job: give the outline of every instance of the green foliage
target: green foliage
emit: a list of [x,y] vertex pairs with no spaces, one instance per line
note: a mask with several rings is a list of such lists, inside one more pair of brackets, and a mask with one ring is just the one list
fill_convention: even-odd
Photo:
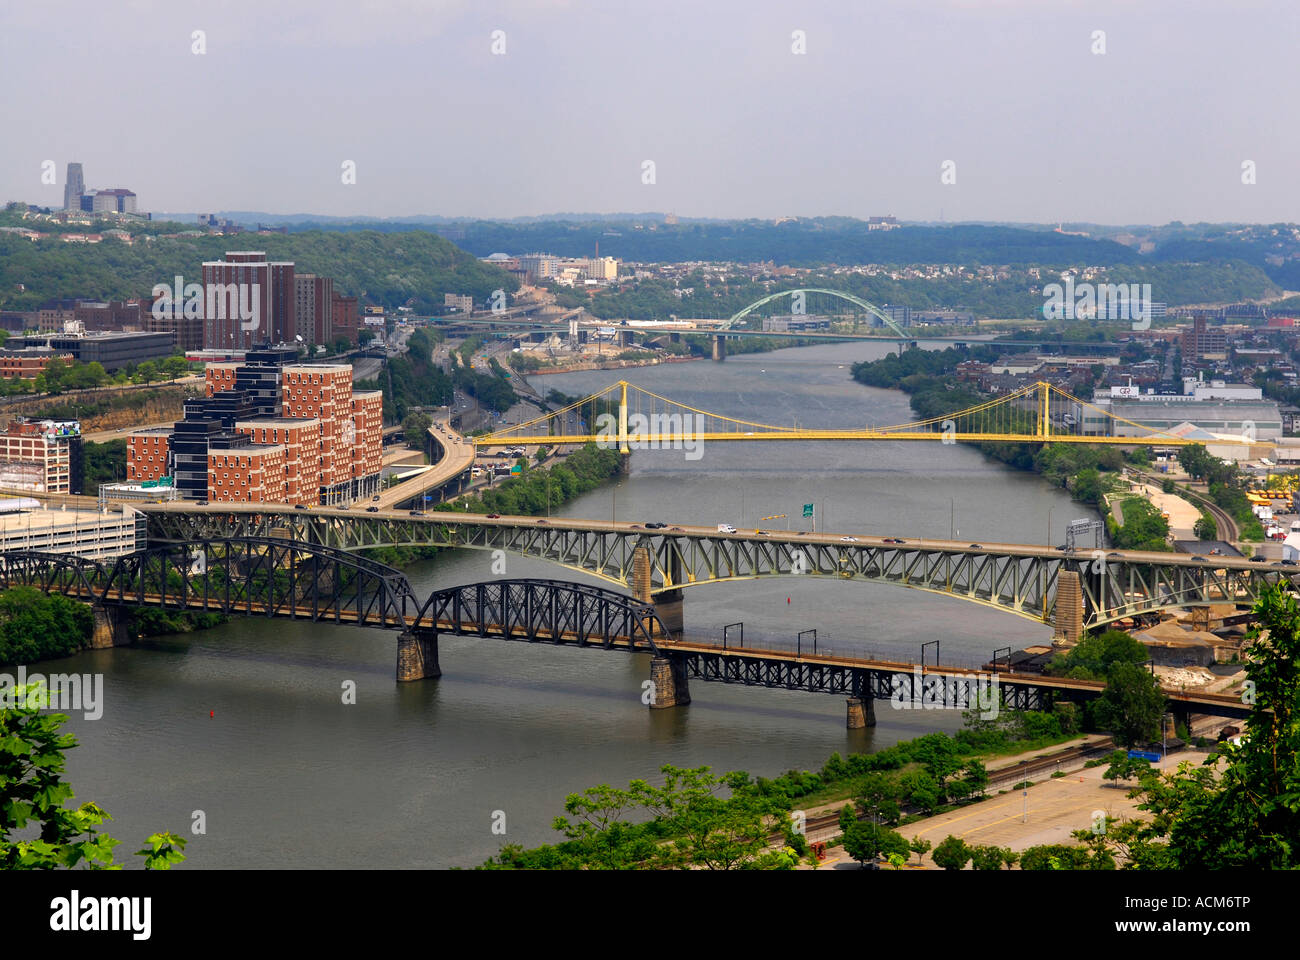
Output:
[[906,858],[910,849],[907,840],[894,831],[871,822],[855,822],[845,831],[842,843],[847,854],[855,860],[862,863],[896,855]]
[[86,647],[93,630],[93,616],[89,606],[58,594],[47,594],[33,587],[17,586],[0,592],[0,665],[20,664],[66,656]]
[[[445,293],[468,294],[481,301],[497,289],[515,292],[519,282],[507,272],[483,262],[430,232],[413,232],[397,235],[368,231],[351,233],[314,231],[256,237],[257,249],[266,251],[270,260],[296,262],[298,270],[332,277],[336,290],[358,296],[361,302],[393,308],[408,305],[421,314],[441,313]],[[203,262],[223,259],[233,240],[224,236],[164,237],[130,246],[114,242],[86,245],[65,243],[56,235],[35,242],[0,232],[0,306],[6,309],[33,309],[49,299],[73,295],[105,300],[130,298],[148,294],[156,283],[170,283],[174,276],[197,277]],[[176,225],[158,224],[158,228],[176,230]],[[27,287],[23,292],[16,291],[17,280]],[[75,277],[75,290],[68,286]]]
[[384,396],[384,418],[390,422],[404,422],[412,406],[436,406],[450,403],[453,393],[452,380],[431,360],[436,339],[426,329],[416,329],[409,335],[406,353],[387,359],[381,381],[363,381],[356,384],[357,390],[382,389]]
[[931,856],[936,865],[946,870],[962,870],[972,857],[972,851],[965,841],[958,837],[950,835],[934,847]]
[[1127,633],[1116,628],[1097,634],[1090,634],[1084,637],[1064,655],[1059,654],[1045,667],[1045,674],[1087,680],[1104,680],[1112,664],[1119,662],[1134,663],[1145,663],[1149,658],[1146,647]]
[[918,836],[908,840],[908,847],[910,851],[916,853],[919,865],[924,854],[930,851],[932,845],[929,840]]
[[[14,706],[0,706],[0,869],[53,869],[82,867],[88,869],[121,869],[113,863],[113,848],[121,841],[95,831],[110,815],[92,801],[71,810],[63,805],[74,796],[71,785],[62,780],[66,764],[65,752],[77,746],[74,736],[58,732],[68,718],[66,714],[44,714],[31,698],[38,695],[39,685],[32,684],[16,689]],[[151,835],[138,855],[145,857],[144,869],[165,869],[182,860],[186,839],[170,832]],[[34,839],[14,840],[15,832],[31,833],[33,826],[40,827]]]
[[1119,779],[1129,780],[1151,769],[1150,761],[1140,758],[1130,758],[1126,750],[1117,750],[1107,756],[1109,765],[1103,775],[1104,778],[1118,782]]
[[422,412],[416,411],[407,414],[402,423],[405,438],[407,445],[416,449],[424,450],[427,441],[427,433],[433,422],[432,417]]
[[1158,680],[1141,665],[1130,662],[1115,662],[1108,668],[1106,689],[1096,704],[1095,715],[1099,725],[1112,733],[1117,743],[1123,747],[1147,742],[1159,735],[1159,724],[1165,708],[1165,701]]
[[1093,854],[1087,847],[1059,844],[1033,846],[1023,851],[1020,857],[1021,870],[1102,870],[1115,869],[1115,861],[1113,856],[1104,853],[1099,857]]
[[127,442],[125,438],[120,438],[101,443],[86,441],[83,446],[85,475],[85,490],[88,496],[94,494],[100,484],[124,480],[126,476],[127,454]]
[[1217,524],[1210,513],[1203,510],[1199,518],[1194,526],[1194,534],[1198,539],[1205,540],[1214,540],[1218,538]]
[[[708,767],[682,768],[664,765],[665,786],[656,788],[643,780],[633,780],[625,790],[604,784],[567,797],[564,816],[556,817],[554,825],[567,841],[530,852],[511,845],[483,866],[489,869],[792,869],[797,857],[767,851],[770,821],[781,809],[759,793],[743,771],[714,776]],[[649,820],[631,822],[632,815],[649,816]]]
[[1113,544],[1119,549],[1158,552],[1169,552],[1171,548],[1168,542],[1169,531],[1168,522],[1162,515],[1160,510],[1147,500],[1137,497],[1123,499],[1121,507],[1124,524],[1117,527],[1109,517]]
[[1129,822],[1107,831],[1106,842],[1125,854],[1132,868],[1197,871],[1210,869],[1269,870],[1300,867],[1300,613],[1295,596],[1279,585],[1263,589],[1253,611],[1258,620],[1250,632],[1252,656],[1245,666],[1254,701],[1240,745],[1224,744],[1198,768],[1186,762],[1168,774],[1148,773],[1142,777],[1139,808],[1150,814],[1149,820]]

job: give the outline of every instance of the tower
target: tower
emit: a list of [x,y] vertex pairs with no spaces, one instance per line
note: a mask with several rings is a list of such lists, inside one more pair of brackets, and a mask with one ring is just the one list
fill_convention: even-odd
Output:
[[81,199],[85,192],[84,180],[82,164],[78,162],[69,162],[67,166],[64,204],[65,210],[81,210]]

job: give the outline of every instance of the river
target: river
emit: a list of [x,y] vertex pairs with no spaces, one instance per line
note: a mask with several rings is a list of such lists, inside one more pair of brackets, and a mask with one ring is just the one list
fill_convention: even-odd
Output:
[[[894,711],[878,703],[876,728],[849,731],[843,698],[694,682],[689,708],[650,712],[640,701],[647,657],[464,638],[441,638],[442,679],[398,685],[393,634],[358,628],[241,619],[216,629],[30,666],[29,671],[103,672],[106,703],[100,720],[74,715],[67,728],[82,744],[69,752],[68,775],[80,801],[94,800],[109,811],[122,860],[151,832],[167,829],[189,836],[188,867],[441,867],[477,865],[507,842],[531,846],[560,839],[550,825],[568,795],[592,785],[655,777],[664,763],[774,776],[790,768],[817,769],[832,752],[870,750],[961,722],[957,712]],[[800,530],[802,503],[816,503],[819,529],[916,537],[956,535],[976,541],[1062,542],[1066,523],[1088,511],[1035,476],[1012,471],[967,448],[930,443],[772,443],[708,443],[697,461],[678,451],[637,451],[629,476],[556,510],[563,515],[783,527],[782,513]],[[795,577],[697,587],[686,592],[686,626],[691,632],[720,634],[722,625],[742,621],[748,637],[788,638],[814,627],[822,644],[915,657],[922,642],[940,639],[944,660],[986,660],[996,648],[1046,640],[1050,628],[975,604],[891,586]],[[884,346],[857,342],[625,370],[628,381],[701,409],[762,422],[828,427],[905,422],[913,417],[902,393],[863,387],[849,379],[850,363],[882,355]],[[417,591],[493,578],[490,553],[458,550],[407,570]],[[538,387],[582,395],[609,384],[618,373],[592,371],[540,378]],[[507,576],[580,577],[540,561],[509,557]],[[348,682],[356,684],[355,704],[342,703]],[[190,833],[198,811],[206,832]]]

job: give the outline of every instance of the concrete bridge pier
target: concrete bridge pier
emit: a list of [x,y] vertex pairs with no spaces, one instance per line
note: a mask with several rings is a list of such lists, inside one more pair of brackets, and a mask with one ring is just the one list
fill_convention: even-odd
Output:
[[91,649],[99,649],[128,645],[132,639],[128,630],[129,617],[127,611],[122,607],[91,604],[94,624],[90,644]]
[[[650,555],[647,547],[636,547],[633,556],[632,585],[634,595],[640,602],[652,604],[656,613],[671,637],[679,637],[684,629],[684,594],[680,589],[672,589],[652,594]],[[680,582],[680,564],[675,553],[670,561],[669,575],[674,583]]]
[[413,681],[441,676],[438,655],[438,636],[436,631],[424,629],[409,629],[398,636],[397,663],[397,681],[402,682]]
[[1055,636],[1054,643],[1066,642],[1071,645],[1078,642],[1083,633],[1084,602],[1079,573],[1075,571],[1062,570],[1058,572],[1054,605]]
[[851,697],[846,700],[847,710],[846,725],[848,729],[859,729],[867,727],[874,727],[877,723],[874,706],[874,698],[868,696]]
[[691,700],[688,679],[683,662],[666,656],[652,658],[651,667],[651,695],[648,705],[651,709],[665,709],[689,704]]
[[726,355],[725,340],[722,336],[714,335],[712,338],[712,359],[717,362],[721,362],[725,360]]

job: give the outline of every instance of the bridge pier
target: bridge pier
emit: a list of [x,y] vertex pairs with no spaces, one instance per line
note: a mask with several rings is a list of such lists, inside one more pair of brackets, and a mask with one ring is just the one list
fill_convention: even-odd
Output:
[[725,360],[726,355],[725,340],[722,336],[714,335],[712,338],[712,359],[717,362],[721,362]]
[[1083,633],[1083,621],[1084,605],[1079,572],[1060,569],[1058,573],[1054,606],[1055,635],[1054,641],[1064,641],[1071,644],[1077,643]]
[[652,696],[648,705],[652,709],[663,709],[686,705],[691,702],[688,679],[684,663],[671,657],[661,656],[652,659],[651,670]]
[[110,648],[129,644],[131,640],[128,628],[128,613],[124,608],[91,603],[94,624],[89,647],[93,649]]
[[874,706],[874,699],[869,695],[864,697],[851,697],[846,700],[847,708],[846,725],[848,729],[859,729],[867,727],[873,727],[877,724]]
[[420,629],[411,629],[400,634],[398,638],[397,663],[397,682],[406,682],[441,676],[438,655],[438,636],[436,631]]
[[[665,590],[656,595],[652,593],[650,555],[647,547],[637,547],[633,554],[632,585],[634,596],[643,603],[652,604],[660,620],[671,637],[679,637],[684,629],[684,596],[682,590]],[[679,572],[675,569],[670,571],[674,583],[678,581]],[[676,561],[674,554],[674,566]]]

